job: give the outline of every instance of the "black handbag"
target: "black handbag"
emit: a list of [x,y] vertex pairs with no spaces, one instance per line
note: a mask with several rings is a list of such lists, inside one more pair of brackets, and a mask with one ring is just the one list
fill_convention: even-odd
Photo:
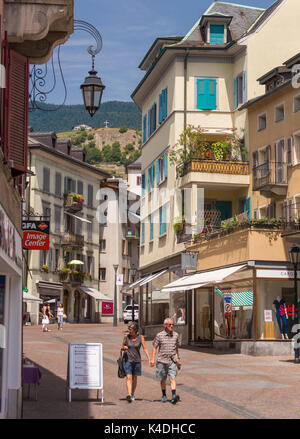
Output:
[[120,378],[124,378],[126,375],[123,364],[123,360],[122,349],[120,352],[120,355],[118,359],[117,358],[118,370],[118,377]]

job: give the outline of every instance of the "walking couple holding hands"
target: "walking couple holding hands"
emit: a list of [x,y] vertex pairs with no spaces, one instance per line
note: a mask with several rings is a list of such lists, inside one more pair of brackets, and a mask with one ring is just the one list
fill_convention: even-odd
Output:
[[152,356],[151,358],[145,343],[144,337],[138,333],[138,326],[137,322],[129,322],[128,329],[129,334],[124,336],[123,342],[121,348],[124,352],[123,359],[123,364],[126,375],[127,401],[130,403],[135,400],[135,392],[137,385],[137,377],[141,375],[141,357],[140,348],[142,346],[147,357],[150,367],[154,367],[155,363],[156,355],[158,353],[156,365],[156,377],[160,382],[162,394],[161,402],[167,402],[166,389],[166,382],[169,375],[172,394],[171,403],[175,404],[179,401],[179,397],[176,393],[176,378],[178,370],[181,366],[179,354],[179,336],[177,332],[173,331],[174,322],[170,317],[164,320],[164,330],[157,334],[153,342]]

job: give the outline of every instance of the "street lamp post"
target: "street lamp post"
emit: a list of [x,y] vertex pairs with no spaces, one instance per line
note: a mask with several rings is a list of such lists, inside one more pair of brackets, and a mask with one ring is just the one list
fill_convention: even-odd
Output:
[[[298,321],[298,301],[297,280],[297,270],[299,261],[300,253],[300,247],[296,245],[293,245],[290,249],[289,251],[291,263],[293,264],[294,268],[294,301],[295,305],[294,306],[294,320],[297,325]],[[295,355],[295,363],[299,363],[300,362],[299,357],[299,347],[295,347],[294,349]],[[298,334],[299,330],[297,330]]]
[[[132,292],[132,321],[134,321],[134,287],[133,285]],[[133,267],[132,265],[131,269],[132,281],[134,284],[136,272],[137,271],[134,265]]]
[[113,325],[114,327],[117,326],[117,276],[118,264],[113,264],[114,270],[115,270],[114,287],[114,306],[113,321]]

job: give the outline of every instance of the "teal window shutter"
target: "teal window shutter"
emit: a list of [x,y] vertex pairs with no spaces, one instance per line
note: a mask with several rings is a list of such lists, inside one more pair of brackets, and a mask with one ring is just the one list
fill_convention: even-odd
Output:
[[201,79],[197,79],[197,109],[209,110],[213,110],[216,109],[216,79],[202,78]]
[[159,211],[159,233],[161,236],[163,232],[162,231],[162,208],[160,208]]
[[152,120],[153,122],[152,131],[153,133],[156,129],[156,120],[157,106],[155,102],[152,108]]
[[147,138],[147,134],[146,127],[147,127],[146,122],[146,114],[143,119],[143,142],[145,142]]
[[150,241],[154,240],[153,239],[153,222],[152,215],[150,215]]
[[167,89],[168,88],[164,89],[164,119],[167,118]]
[[166,233],[166,206],[165,206],[163,207],[162,208],[162,233]]
[[163,159],[164,169],[164,177],[167,178],[168,174],[168,157],[167,153],[164,154],[166,154]]
[[159,124],[161,124],[162,120],[162,92],[159,96]]
[[154,188],[154,183],[155,167],[154,162],[152,163],[151,172],[151,187]]
[[149,167],[148,170],[148,192],[152,191],[151,190],[151,167]]
[[205,86],[205,79],[197,79],[197,109],[205,109],[206,105]]
[[150,137],[151,133],[151,110],[152,109],[148,110],[148,137]]
[[224,25],[210,25],[210,44],[224,44]]
[[245,103],[247,99],[247,80],[246,82],[247,76],[246,71],[243,71],[243,89],[242,102]]
[[237,108],[238,106],[238,77],[235,77],[234,80],[234,108]]
[[207,100],[207,109],[213,110],[216,109],[216,80],[214,79],[207,79],[206,82],[207,91],[206,92],[208,97]]
[[142,222],[142,230],[141,243],[144,244],[145,242],[145,224],[146,223]]
[[251,197],[248,197],[244,199],[244,212],[246,212],[249,220],[251,219]]
[[156,161],[156,180],[157,186],[160,182],[160,161],[158,158]]
[[141,186],[142,192],[141,190],[142,194],[142,198],[145,194],[145,173],[143,173],[141,177]]

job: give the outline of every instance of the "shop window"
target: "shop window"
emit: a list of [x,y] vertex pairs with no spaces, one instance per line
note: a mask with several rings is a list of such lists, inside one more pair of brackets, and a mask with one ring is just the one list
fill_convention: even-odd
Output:
[[184,325],[187,323],[186,314],[186,293],[184,292],[175,292],[171,294],[170,295],[170,316],[173,320],[175,324],[180,325]]
[[253,290],[252,283],[248,283],[250,284],[232,288],[231,289],[219,287],[214,289],[215,297],[215,310],[214,333],[214,339],[249,339],[253,338],[253,333],[252,329],[253,325]]

